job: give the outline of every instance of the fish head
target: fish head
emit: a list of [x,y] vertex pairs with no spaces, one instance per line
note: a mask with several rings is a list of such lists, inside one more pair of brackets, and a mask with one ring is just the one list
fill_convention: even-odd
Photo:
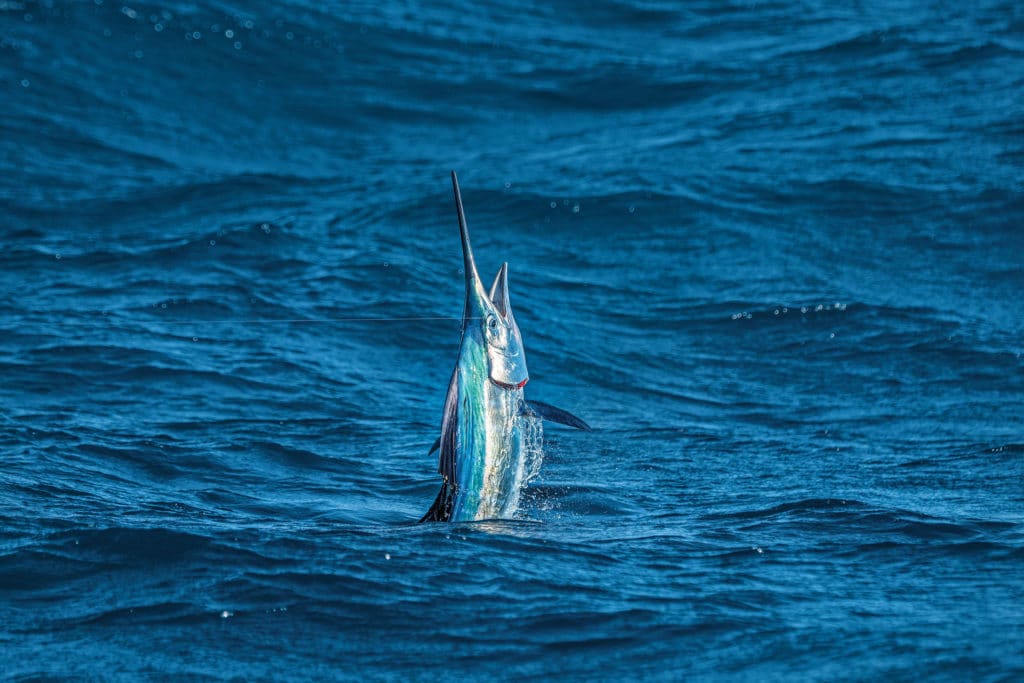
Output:
[[453,170],[452,177],[462,239],[466,285],[466,302],[463,318],[463,343],[475,343],[486,347],[489,380],[498,386],[510,390],[521,389],[529,380],[521,334],[510,308],[507,278],[507,264],[502,264],[489,294],[484,288],[479,276],[472,253],[457,178]]
[[507,278],[507,263],[503,263],[492,286],[489,297],[493,312],[486,314],[484,321],[484,336],[487,346],[489,373],[491,381],[506,388],[522,388],[528,380],[528,375],[523,344],[518,326],[512,313],[509,301]]

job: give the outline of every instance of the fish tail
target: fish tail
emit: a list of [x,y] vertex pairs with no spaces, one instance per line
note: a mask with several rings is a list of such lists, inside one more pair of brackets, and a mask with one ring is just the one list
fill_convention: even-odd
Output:
[[449,493],[449,484],[446,482],[442,484],[441,490],[430,508],[427,512],[419,521],[420,523],[427,522],[438,522],[449,521],[451,514],[452,500],[453,496]]

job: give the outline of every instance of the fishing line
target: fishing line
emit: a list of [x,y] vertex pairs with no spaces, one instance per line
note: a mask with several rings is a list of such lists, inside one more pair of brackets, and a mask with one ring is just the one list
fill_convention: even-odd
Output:
[[[200,325],[205,324],[246,324],[250,325],[265,324],[323,323],[344,322],[391,322],[414,321],[462,321],[463,317],[447,316],[404,316],[400,317],[357,317],[323,318],[267,319],[182,319],[167,320],[153,319],[149,320],[116,318],[112,317],[101,319],[107,323],[112,324],[116,323]],[[103,323],[94,320],[90,321],[66,321],[22,320],[20,324],[80,326],[98,325]],[[468,319],[479,319],[477,316]]]

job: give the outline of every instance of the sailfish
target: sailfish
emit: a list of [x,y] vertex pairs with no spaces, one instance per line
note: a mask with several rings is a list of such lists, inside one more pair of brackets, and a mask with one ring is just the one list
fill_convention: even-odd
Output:
[[523,343],[509,300],[507,262],[501,266],[489,292],[483,286],[473,256],[457,176],[453,170],[451,175],[463,251],[466,295],[462,323],[462,336],[458,358],[450,380],[443,411],[441,433],[429,452],[439,451],[439,472],[444,481],[434,503],[420,521],[468,521],[511,517],[515,513],[524,479],[525,461],[528,455],[527,430],[544,419],[589,431],[590,427],[581,419],[563,410],[539,401],[526,401],[523,390],[529,379]]

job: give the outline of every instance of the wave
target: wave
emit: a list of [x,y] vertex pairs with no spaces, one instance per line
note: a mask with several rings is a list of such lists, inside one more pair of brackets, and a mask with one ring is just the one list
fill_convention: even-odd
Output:
[[[456,673],[551,678],[575,671],[594,677],[833,678],[855,669],[904,679],[920,673],[922,652],[958,680],[1016,671],[1020,596],[1020,373],[1021,125],[1012,105],[1021,84],[1020,20],[1004,1],[947,17],[933,7],[876,7],[866,13],[812,3],[699,2],[681,9],[645,0],[610,0],[590,6],[358,3],[330,8],[305,0],[233,6],[218,2],[1,2],[0,75],[7,89],[0,129],[0,373],[0,599],[9,676],[64,678],[104,671],[169,678],[330,678],[350,669],[381,679]],[[458,343],[465,292],[448,169],[459,170],[477,259],[486,277],[509,261],[513,302],[532,371],[526,394],[579,413],[595,431],[546,430],[544,468],[523,497],[522,519],[455,525],[416,524],[441,481],[427,449],[435,437]]]
[[992,551],[1011,552],[1016,546],[1013,539],[1018,538],[1019,525],[1008,521],[977,519],[955,521],[916,511],[886,508],[854,500],[840,499],[807,499],[782,503],[766,508],[745,509],[707,514],[700,518],[705,521],[732,522],[761,528],[769,522],[778,534],[784,529],[801,529],[814,534],[827,533],[845,553],[855,554],[869,550],[884,550],[926,544],[947,553],[968,552],[983,554]]

